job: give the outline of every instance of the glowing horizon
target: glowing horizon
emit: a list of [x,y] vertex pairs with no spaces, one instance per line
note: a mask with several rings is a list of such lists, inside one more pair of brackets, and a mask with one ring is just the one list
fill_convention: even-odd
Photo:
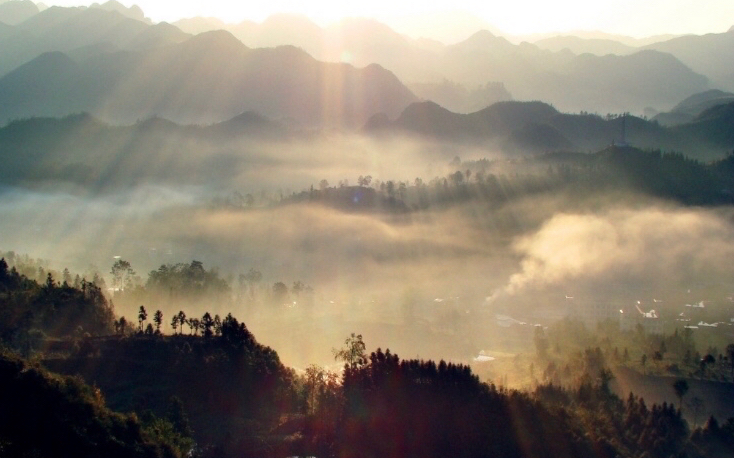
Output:
[[[408,35],[435,38],[442,35],[444,26],[456,28],[466,24],[467,36],[481,28],[493,28],[509,35],[521,35],[583,31],[598,31],[640,38],[664,34],[700,34],[726,32],[734,23],[734,3],[729,0],[707,0],[705,7],[695,0],[622,0],[593,2],[574,0],[558,0],[552,3],[538,0],[520,0],[513,2],[494,0],[481,1],[475,0],[435,0],[421,3],[395,2],[377,0],[367,3],[319,1],[313,2],[299,2],[292,0],[275,0],[261,4],[213,0],[207,2],[150,0],[121,0],[125,6],[138,5],[153,22],[174,22],[180,19],[196,17],[215,17],[227,23],[238,23],[246,20],[261,22],[274,14],[283,13],[304,15],[322,27],[350,17],[372,18]],[[80,0],[51,0],[46,5],[71,6],[84,6],[95,2]]]

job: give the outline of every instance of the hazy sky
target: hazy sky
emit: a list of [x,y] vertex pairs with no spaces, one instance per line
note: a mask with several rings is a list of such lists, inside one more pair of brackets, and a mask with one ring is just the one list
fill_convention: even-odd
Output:
[[[266,2],[221,0],[120,0],[126,5],[138,4],[152,20],[171,22],[181,18],[197,16],[217,17],[227,22],[239,22],[245,19],[261,21],[271,14],[281,12],[305,14],[322,26],[345,17],[371,17],[397,28],[414,26],[416,16],[423,16],[433,29],[437,26],[437,19],[461,18],[466,12],[480,19],[467,28],[475,29],[477,23],[483,22],[510,34],[520,34],[580,30],[595,30],[638,37],[668,33],[719,33],[728,30],[734,23],[734,0],[469,0],[424,0],[417,2],[386,0],[373,0],[366,2],[338,2],[331,0],[270,0]],[[92,3],[84,0],[46,0],[45,3],[65,6],[82,5]]]

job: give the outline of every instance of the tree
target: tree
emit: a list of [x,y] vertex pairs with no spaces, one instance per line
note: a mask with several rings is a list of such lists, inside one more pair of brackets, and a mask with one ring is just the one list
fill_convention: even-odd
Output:
[[117,259],[112,266],[111,273],[113,277],[113,288],[120,291],[125,289],[132,282],[132,278],[135,274],[135,272],[132,268],[130,263],[122,259]]
[[150,323],[148,323],[146,328],[145,330],[145,334],[148,335],[153,335],[154,333],[154,329],[152,324]]
[[213,326],[215,335],[220,336],[221,336],[222,332],[222,322],[220,316],[216,314],[213,320]]
[[599,380],[600,384],[599,388],[606,394],[610,394],[610,390],[609,386],[610,382],[614,379],[614,375],[610,369],[603,367],[599,372]]
[[178,315],[173,315],[171,322],[171,325],[174,331],[174,335],[177,331],[179,323],[179,319]]
[[72,283],[72,278],[68,269],[69,268],[64,268],[63,272],[62,273],[62,279],[63,283],[67,286],[70,286]]
[[249,284],[250,297],[254,297],[254,293],[255,285],[261,281],[262,277],[262,273],[252,267],[247,274],[243,275],[243,277]]
[[148,315],[143,305],[141,305],[139,309],[138,319],[139,321],[139,330],[142,334],[143,330],[143,324],[147,319]]
[[305,284],[303,283],[299,280],[300,281],[295,281],[292,286],[291,291],[296,297],[300,296],[301,292],[305,290],[306,288]]
[[336,349],[332,349],[335,360],[340,360],[345,362],[349,366],[353,368],[362,366],[367,364],[367,357],[365,353],[366,347],[361,334],[357,335],[352,333],[345,341],[345,347],[338,350]]
[[679,379],[674,382],[673,387],[676,394],[679,398],[679,408],[683,409],[682,408],[682,402],[683,398],[688,391],[689,390],[689,386],[686,380],[682,379]]
[[191,332],[194,335],[198,335],[198,334],[200,323],[199,319],[195,318],[189,320],[189,324]]
[[368,175],[366,176],[362,176],[360,175],[357,182],[360,187],[369,187],[370,184],[372,180],[372,176]]
[[163,315],[161,310],[157,310],[154,315],[153,319],[156,327],[156,333],[159,334],[161,333],[161,327],[163,320]]
[[213,334],[212,330],[214,325],[214,321],[212,317],[208,311],[203,316],[201,320],[200,325],[204,333],[204,338],[211,338]]
[[126,334],[126,330],[128,326],[128,322],[124,316],[122,316],[119,320],[119,330],[120,335],[124,336]]
[[178,317],[179,321],[180,329],[180,333],[183,334],[183,328],[186,323],[186,315],[183,311],[179,311],[179,312],[176,316]]
[[643,368],[643,373],[644,373],[647,360],[647,355],[645,354],[643,354],[641,358],[640,362]]
[[395,192],[395,185],[394,181],[390,180],[386,182],[386,187],[387,193],[389,198],[394,198]]

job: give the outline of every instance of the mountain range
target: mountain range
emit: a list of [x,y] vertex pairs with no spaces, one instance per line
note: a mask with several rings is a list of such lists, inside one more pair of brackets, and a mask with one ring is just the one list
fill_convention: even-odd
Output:
[[[271,118],[288,119],[307,126],[361,127],[376,112],[396,118],[406,106],[419,100],[433,100],[452,112],[469,114],[503,100],[541,100],[564,112],[652,114],[671,110],[678,101],[716,86],[724,90],[731,80],[732,33],[685,36],[652,43],[620,37],[589,34],[575,38],[561,37],[517,44],[485,29],[453,45],[405,36],[374,20],[354,18],[323,28],[301,16],[275,15],[260,23],[225,24],[212,18],[191,18],[174,23],[152,23],[138,6],[127,7],[115,1],[78,8],[51,7],[43,10],[28,0],[0,3],[0,124],[12,119],[33,116],[59,116],[86,111],[107,121],[128,123],[156,115],[182,123],[209,123],[225,120],[245,111],[255,111]],[[23,4],[26,13],[10,21],[10,10]]]
[[[151,118],[126,126],[110,125],[88,114],[81,114],[59,118],[34,118],[15,121],[0,129],[0,160],[4,166],[0,172],[0,183],[15,185],[59,181],[102,190],[147,182],[197,185],[203,181],[224,184],[250,165],[268,160],[259,153],[262,142],[286,147],[296,141],[328,142],[328,135],[287,125],[251,112],[245,112],[225,121],[208,125],[182,125],[160,118]],[[601,117],[597,115],[561,113],[546,103],[505,101],[470,114],[453,113],[431,102],[412,103],[394,120],[383,114],[372,117],[363,129],[363,134],[375,138],[406,137],[447,146],[446,161],[466,148],[493,156],[521,157],[552,152],[598,152],[613,144],[679,152],[702,161],[718,159],[734,149],[734,103],[719,105],[704,111],[691,122],[671,127],[628,115],[621,117]]]
[[652,120],[666,126],[673,126],[691,122],[705,111],[718,105],[727,104],[734,101],[734,93],[725,92],[720,90],[710,90],[702,93],[698,93],[691,96],[682,101],[678,104],[669,112],[660,113],[655,115]]
[[523,102],[510,101],[497,103],[482,110],[468,114],[454,113],[431,102],[413,103],[400,116],[393,120],[384,115],[377,115],[368,122],[364,129],[370,134],[384,136],[408,134],[425,138],[481,145],[489,151],[499,150],[507,154],[535,154],[558,151],[596,152],[612,144],[632,145],[642,148],[682,152],[689,156],[703,160],[719,158],[734,148],[734,137],[731,128],[734,124],[734,102],[715,106],[704,111],[687,123],[667,128],[656,122],[628,115],[603,117],[598,115],[562,113],[544,102]]
[[[227,119],[251,108],[273,118],[291,118],[304,125],[329,126],[360,126],[373,114],[379,112],[397,114],[416,98],[393,74],[376,64],[357,69],[348,64],[318,62],[303,51],[291,46],[273,48],[249,49],[225,30],[199,34],[178,43],[144,49],[95,53],[78,60],[58,51],[45,53],[0,78],[0,120],[39,116],[59,116],[86,111],[112,122],[127,123],[157,115],[181,123],[210,123]],[[149,33],[156,26],[144,26]]]
[[[446,80],[463,86],[468,93],[489,83],[502,83],[508,93],[518,99],[547,101],[566,111],[630,112],[641,113],[648,105],[663,110],[684,97],[709,88],[707,78],[692,71],[667,53],[651,52],[608,39],[604,40],[605,51],[615,50],[620,56],[584,56],[562,49],[555,51],[526,42],[516,44],[487,30],[480,31],[460,42],[449,46],[433,41],[411,39],[373,20],[351,18],[323,29],[303,16],[276,15],[259,24],[247,21],[232,26],[207,18],[194,18],[175,22],[182,30],[192,33],[224,27],[249,46],[257,47],[293,44],[302,48],[317,59],[327,61],[346,61],[361,66],[375,62],[392,71],[421,97],[430,99],[432,87],[426,84],[439,84]],[[445,100],[443,105],[452,110],[469,111],[465,100]],[[485,99],[485,106],[503,99]],[[593,39],[576,39],[587,43]]]

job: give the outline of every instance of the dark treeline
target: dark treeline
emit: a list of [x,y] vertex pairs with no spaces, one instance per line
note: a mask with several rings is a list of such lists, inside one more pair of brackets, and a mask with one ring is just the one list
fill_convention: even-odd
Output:
[[319,456],[491,456],[514,457],[520,456],[609,457],[616,456],[727,455],[734,447],[734,420],[720,426],[715,419],[691,432],[678,409],[669,404],[646,406],[645,401],[631,394],[626,402],[609,392],[609,382],[613,376],[606,368],[596,376],[589,376],[573,387],[564,388],[550,384],[540,386],[533,392],[507,390],[480,382],[467,366],[432,361],[400,360],[398,356],[378,349],[367,357],[360,336],[353,337],[346,342],[354,353],[345,353],[352,358],[344,367],[341,386],[331,385],[329,375],[310,372],[322,378],[309,381],[309,390],[317,395],[305,422],[306,453]]
[[64,281],[60,286],[49,273],[44,284],[38,282],[18,273],[13,266],[10,270],[4,258],[0,262],[0,314],[4,318],[0,325],[0,338],[3,342],[11,344],[26,352],[38,347],[45,336],[60,337],[87,333],[93,335],[106,335],[112,332],[114,311],[99,287],[95,284],[82,279],[76,288]]

